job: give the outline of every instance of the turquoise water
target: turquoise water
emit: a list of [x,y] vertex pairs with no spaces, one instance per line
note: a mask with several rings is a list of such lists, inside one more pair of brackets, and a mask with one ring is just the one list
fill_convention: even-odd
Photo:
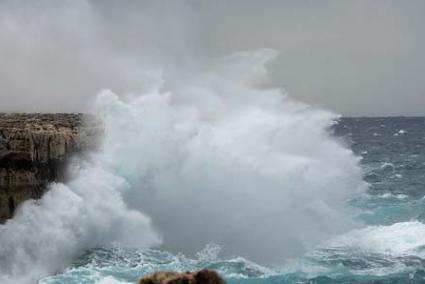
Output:
[[241,257],[221,257],[219,245],[207,244],[205,249],[192,256],[172,253],[161,249],[139,250],[114,247],[92,249],[81,256],[68,268],[40,281],[42,284],[65,283],[135,283],[139,277],[159,270],[176,270],[181,271],[192,270],[206,267],[218,270],[230,283],[425,283],[425,225],[422,223],[425,219],[425,118],[343,118],[332,131],[351,147],[356,154],[362,157],[362,165],[364,169],[364,180],[371,184],[368,193],[346,201],[359,211],[355,217],[362,225],[356,229],[335,237],[317,247],[312,248],[303,256],[296,259],[290,259],[278,266],[268,267],[259,265]]

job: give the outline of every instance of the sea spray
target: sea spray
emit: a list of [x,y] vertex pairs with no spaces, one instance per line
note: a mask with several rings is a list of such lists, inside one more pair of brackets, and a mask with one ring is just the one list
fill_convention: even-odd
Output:
[[102,153],[108,153],[115,170],[129,182],[132,189],[124,194],[130,207],[144,212],[151,217],[156,230],[163,236],[163,247],[177,252],[192,253],[199,251],[210,241],[222,245],[222,254],[242,256],[263,263],[281,263],[289,257],[298,256],[311,246],[331,236],[345,231],[352,226],[352,212],[345,201],[365,189],[357,158],[329,134],[334,115],[291,100],[279,90],[267,88],[267,76],[266,63],[276,55],[273,50],[260,50],[255,52],[243,52],[226,57],[209,64],[210,68],[202,72],[186,74],[184,70],[170,78],[164,75],[165,80],[151,80],[152,91],[141,95],[133,95],[123,98],[108,90],[101,93],[96,101],[96,112],[103,118],[106,130]]
[[272,50],[261,50],[253,52],[242,52],[208,64],[209,68],[200,72],[163,72],[162,77],[154,76],[148,83],[152,88],[148,92],[121,97],[108,90],[103,91],[96,100],[94,111],[103,120],[104,136],[99,152],[91,155],[90,160],[77,162],[73,181],[66,185],[52,185],[50,190],[40,201],[24,203],[13,220],[0,227],[0,279],[2,283],[31,283],[42,276],[53,273],[61,269],[83,250],[116,242],[141,247],[157,246],[161,238],[164,249],[187,253],[199,251],[206,243],[215,242],[222,246],[222,254],[238,255],[264,263],[280,263],[289,257],[300,255],[309,247],[333,235],[346,231],[352,226],[351,211],[345,201],[364,189],[357,158],[330,135],[329,131],[334,115],[291,100],[279,90],[267,88],[265,64],[276,55]]
[[48,192],[38,201],[30,201],[23,204],[16,213],[15,217],[4,225],[0,226],[0,283],[34,283],[43,276],[54,273],[64,268],[83,251],[90,248],[118,242],[122,245],[130,245],[140,247],[149,247],[159,243],[159,237],[151,230],[149,218],[136,211],[128,209],[121,196],[123,190],[128,188],[125,180],[103,169],[102,165],[95,162],[91,164],[81,165],[78,169],[74,169],[75,179],[67,185],[59,184],[52,184]]

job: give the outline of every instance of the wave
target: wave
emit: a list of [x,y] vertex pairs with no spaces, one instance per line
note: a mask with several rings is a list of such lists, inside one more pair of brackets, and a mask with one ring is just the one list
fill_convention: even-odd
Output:
[[401,222],[385,226],[371,226],[361,229],[354,230],[349,233],[343,235],[336,238],[329,243],[329,246],[334,247],[348,247],[356,250],[360,250],[372,253],[376,253],[392,257],[415,256],[425,258],[425,224],[418,221],[411,221],[407,222]]
[[27,202],[19,209],[15,217],[0,228],[0,283],[28,283],[63,269],[73,259],[87,249],[117,242],[125,246],[152,247],[160,244],[171,251],[190,254],[199,251],[206,242],[220,243],[224,255],[237,255],[262,263],[282,263],[286,258],[299,256],[316,244],[353,227],[352,210],[346,201],[366,189],[358,159],[331,134],[329,129],[333,123],[334,115],[291,100],[279,90],[266,87],[267,70],[264,65],[276,55],[272,50],[261,50],[253,52],[241,52],[212,62],[207,70],[171,72],[153,73],[146,82],[147,93],[119,96],[108,90],[101,92],[95,102],[94,111],[103,121],[105,131],[101,148],[85,160],[76,162],[73,171],[73,180],[68,184],[54,184],[40,201]]

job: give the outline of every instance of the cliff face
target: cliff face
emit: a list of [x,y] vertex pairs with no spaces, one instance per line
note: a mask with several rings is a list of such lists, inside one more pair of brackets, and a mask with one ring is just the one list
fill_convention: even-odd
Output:
[[0,224],[12,216],[17,206],[25,200],[40,198],[44,192],[48,183],[55,181],[63,181],[65,177],[65,166],[67,161],[72,155],[82,153],[95,145],[96,137],[96,129],[93,123],[85,123],[82,114],[0,114]]

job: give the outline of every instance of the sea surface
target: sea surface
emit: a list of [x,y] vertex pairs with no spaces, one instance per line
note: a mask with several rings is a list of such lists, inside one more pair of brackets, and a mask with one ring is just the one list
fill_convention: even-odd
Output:
[[341,118],[331,131],[359,157],[364,171],[364,179],[370,185],[367,193],[346,201],[358,210],[355,218],[362,226],[332,239],[308,251],[304,256],[289,260],[280,266],[268,267],[259,265],[241,257],[224,258],[220,256],[220,246],[208,243],[203,250],[192,256],[187,256],[159,249],[139,250],[116,247],[103,247],[87,251],[69,267],[53,276],[42,279],[39,283],[47,284],[96,283],[135,283],[141,276],[160,270],[173,270],[184,271],[205,268],[217,269],[230,284],[243,283],[320,283],[425,283],[425,182],[425,118],[395,117],[393,118]]

